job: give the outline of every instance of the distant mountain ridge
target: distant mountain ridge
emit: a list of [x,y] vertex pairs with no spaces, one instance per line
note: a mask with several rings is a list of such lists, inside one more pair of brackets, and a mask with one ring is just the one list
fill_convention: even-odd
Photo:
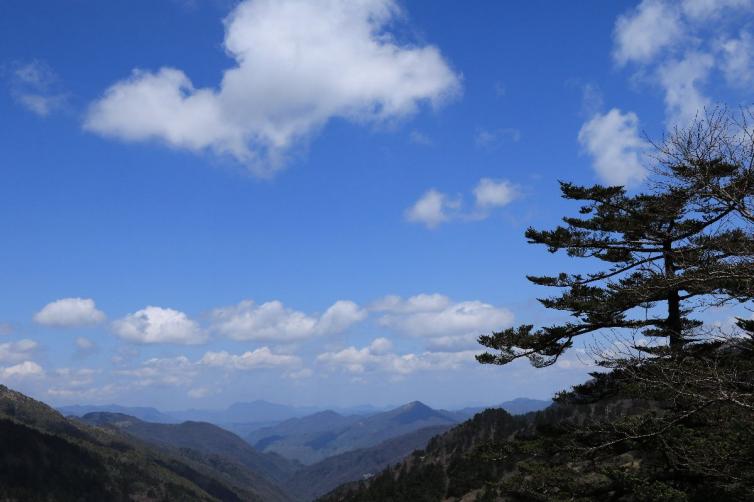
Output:
[[[432,439],[462,422],[483,408],[467,408],[453,411],[437,410],[417,401],[383,411],[366,414],[344,414],[331,410],[315,411],[260,401],[236,404],[219,411],[189,410],[183,415],[223,420],[274,419],[294,413],[299,415],[262,427],[263,422],[213,424],[205,421],[189,420],[176,423],[181,417],[148,407],[130,407],[115,405],[62,407],[61,411],[70,415],[83,414],[75,419],[67,419],[45,405],[9,390],[0,394],[0,436],[4,430],[3,419],[9,414],[27,426],[53,435],[55,444],[41,447],[40,462],[58,450],[77,452],[66,462],[74,468],[79,457],[91,467],[81,469],[105,480],[103,490],[112,490],[113,483],[125,486],[130,498],[181,500],[260,500],[274,502],[311,501],[343,484],[365,479],[401,462],[415,450],[425,448]],[[120,458],[124,450],[137,459],[126,471],[116,471],[118,478],[110,479],[95,468],[110,460],[100,460],[103,453],[114,459]],[[549,402],[520,398],[500,405],[515,413],[548,407]],[[117,479],[143,479],[156,486],[156,499]],[[38,441],[22,431],[14,431],[33,450]],[[28,492],[3,492],[0,485],[0,495],[23,500]],[[244,439],[230,431],[235,427],[247,427],[251,431]],[[43,469],[44,473],[66,493],[65,482]],[[103,493],[101,499],[122,500]],[[14,398],[25,404],[21,406],[12,405]],[[89,445],[103,444],[90,451]],[[12,464],[5,467],[14,473]]]
[[488,409],[502,409],[512,415],[523,415],[529,413],[543,410],[552,405],[552,401],[526,398],[519,397],[509,401],[506,401],[498,405],[482,407],[468,407],[458,410],[451,411],[447,413],[461,421],[467,420],[479,413],[483,412]]
[[219,455],[239,463],[254,473],[263,475],[266,479],[279,483],[288,479],[301,466],[274,453],[263,453],[256,450],[242,439],[231,432],[209,423],[188,421],[180,424],[166,424],[150,423],[123,414],[103,412],[95,412],[83,416],[81,420],[94,426],[109,426],[149,443],[177,449],[189,449],[211,455]]
[[[179,423],[185,421],[200,421],[218,424],[264,424],[269,425],[293,418],[299,418],[323,412],[334,412],[342,416],[366,416],[386,412],[400,406],[384,406],[362,405],[347,407],[323,407],[305,406],[301,407],[282,404],[261,400],[246,402],[236,402],[223,409],[190,409],[166,411],[146,406],[126,406],[115,404],[96,405],[92,404],[59,406],[56,409],[66,416],[82,416],[88,413],[97,412],[123,413],[146,421],[158,423]],[[520,397],[497,405],[469,407],[458,409],[453,408],[447,413],[456,414],[460,413],[473,414],[491,408],[501,408],[513,414],[521,414],[543,409],[550,405],[552,401],[524,398]]]
[[75,416],[80,417],[93,412],[100,412],[119,413],[138,418],[144,421],[159,423],[176,423],[180,421],[174,417],[158,410],[152,407],[134,407],[122,406],[114,404],[106,405],[75,405],[58,407],[57,410],[62,414],[66,416]]
[[[0,480],[0,500],[34,501],[38,500],[123,501],[137,500],[145,502],[167,500],[288,502],[290,498],[269,482],[260,477],[249,476],[245,471],[233,471],[232,466],[190,452],[168,451],[156,448],[120,433],[114,428],[106,429],[67,418],[47,405],[0,385]],[[134,421],[138,419],[120,414],[119,421]]]
[[194,409],[173,411],[166,413],[180,421],[200,421],[221,424],[266,422],[278,422],[291,418],[305,416],[321,410],[314,407],[299,407],[274,403],[262,400],[256,400],[251,402],[235,402],[223,410],[208,410]]
[[353,416],[345,417],[334,412],[325,412],[302,418],[288,420],[277,425],[260,429],[249,434],[246,439],[260,451],[275,452],[285,457],[297,460],[305,464],[313,464],[331,456],[362,448],[369,448],[389,439],[431,426],[451,426],[459,421],[445,412],[432,409],[420,402],[416,401],[388,411],[367,416]]
[[317,463],[304,467],[295,473],[286,485],[290,494],[298,500],[309,501],[329,492],[342,484],[371,477],[391,465],[398,463],[414,451],[425,448],[430,439],[448,430],[451,426],[435,426],[425,428],[387,440],[375,446],[354,450],[341,454],[329,457]]

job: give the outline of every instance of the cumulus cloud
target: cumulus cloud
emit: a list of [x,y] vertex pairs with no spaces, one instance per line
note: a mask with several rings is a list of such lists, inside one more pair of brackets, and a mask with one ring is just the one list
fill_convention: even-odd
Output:
[[754,80],[754,41],[751,34],[746,31],[742,31],[738,37],[730,38],[723,41],[719,47],[722,54],[722,60],[721,65],[727,82],[734,87],[745,87],[750,85]]
[[616,23],[614,32],[615,44],[613,55],[619,64],[625,64],[629,62],[649,62],[665,48],[677,42],[684,34],[684,28],[681,17],[681,13],[676,5],[660,0],[643,0],[636,9],[619,17]]
[[191,320],[185,313],[168,308],[149,306],[143,309],[117,320],[112,323],[113,332],[119,337],[127,341],[145,344],[163,343],[184,344],[196,344],[205,342],[207,338],[206,334],[195,321]]
[[369,348],[370,353],[378,355],[386,354],[391,350],[393,346],[392,342],[389,339],[382,337],[374,339],[370,344],[368,348]]
[[422,294],[404,300],[394,296],[387,297],[374,305],[373,309],[383,313],[378,322],[382,325],[408,336],[427,338],[431,346],[441,348],[454,348],[475,346],[477,337],[481,334],[511,326],[514,319],[513,313],[503,307],[496,307],[478,300],[459,302],[454,302],[446,296],[437,294],[430,295]]
[[[714,68],[723,72],[729,85],[745,87],[752,77],[750,36],[742,29],[746,26],[754,4],[753,0],[642,0],[638,6],[617,19],[614,32],[614,59],[620,65],[633,64],[639,70],[636,74],[645,82],[651,82],[661,88],[665,95],[667,127],[685,127],[713,101],[705,93],[704,84]],[[738,38],[731,35],[730,29],[741,30]]]
[[93,341],[88,338],[82,336],[78,336],[75,340],[76,347],[81,351],[91,351],[95,349],[97,345]]
[[584,124],[579,132],[578,139],[581,145],[592,158],[595,171],[602,181],[611,185],[633,186],[642,182],[647,177],[647,172],[641,161],[642,152],[647,148],[647,144],[639,135],[638,117],[632,112],[623,113],[617,109],[613,109],[605,114],[597,114]]
[[40,311],[35,314],[33,319],[36,323],[53,327],[80,327],[97,324],[104,321],[106,318],[105,314],[96,308],[95,302],[91,299],[79,298],[65,298],[50,303],[44,306]]
[[110,399],[120,390],[126,390],[124,387],[113,384],[107,384],[100,387],[77,388],[61,387],[52,387],[47,389],[47,394],[55,398],[73,401],[94,400]]
[[482,178],[473,190],[474,208],[465,209],[462,196],[452,197],[433,188],[424,193],[404,214],[406,220],[412,223],[423,224],[429,229],[433,229],[444,223],[452,221],[473,221],[482,220],[490,216],[490,209],[506,206],[520,196],[519,188],[508,180],[500,179]]
[[329,0],[323,3],[304,0],[245,0],[237,5],[225,21],[224,49],[235,61],[235,67],[225,71],[217,88],[196,88],[185,73],[176,68],[163,68],[155,72],[135,70],[130,77],[114,84],[90,108],[83,126],[89,131],[127,141],[159,140],[173,147],[195,151],[209,150],[222,155],[229,155],[259,175],[268,174],[282,166],[286,152],[299,141],[311,135],[336,116],[358,123],[378,123],[408,116],[416,112],[422,101],[437,105],[460,91],[460,77],[453,72],[437,48],[430,45],[400,43],[388,30],[402,15],[395,0]]
[[33,113],[41,117],[45,117],[66,105],[66,95],[57,89],[59,80],[55,72],[46,63],[36,60],[30,62],[16,65],[12,72],[11,79],[11,95],[18,103]]
[[751,8],[754,3],[752,0],[683,0],[681,4],[684,13],[693,20],[708,21],[722,14],[727,10],[736,9],[744,9]]
[[414,205],[407,209],[404,215],[409,222],[422,224],[429,228],[435,228],[441,224],[450,220],[452,216],[460,207],[460,200],[452,198],[445,194],[440,192],[435,189],[430,189],[421,196]]
[[338,334],[366,318],[367,312],[351,301],[338,301],[330,307],[319,317],[309,315],[286,307],[279,301],[271,301],[258,305],[251,300],[244,300],[237,305],[215,309],[211,312],[213,330],[222,335],[235,340],[275,341],[279,343],[300,341],[314,336]]
[[35,341],[28,339],[23,339],[18,341],[5,343],[0,344],[0,363],[14,363],[23,361],[29,358],[32,353],[37,349],[38,345]]
[[239,370],[250,370],[264,368],[301,366],[302,362],[300,358],[296,356],[285,354],[274,354],[272,350],[265,346],[252,351],[248,351],[242,354],[238,355],[231,354],[225,351],[217,352],[207,352],[200,361],[201,364],[212,367],[218,367],[226,369]]
[[89,368],[60,368],[53,371],[55,382],[65,388],[75,388],[84,387],[92,384],[95,376],[101,371]]
[[329,307],[317,322],[316,331],[321,334],[335,334],[343,332],[352,325],[362,321],[368,316],[367,311],[361,308],[355,303],[351,301],[338,301],[330,307]]
[[435,293],[431,294],[423,293],[404,299],[397,295],[388,295],[375,301],[371,306],[371,310],[394,313],[408,314],[425,311],[435,311],[444,309],[451,304],[450,298],[444,295]]
[[665,90],[665,100],[668,122],[683,127],[689,124],[712,103],[710,99],[703,94],[700,89],[701,84],[706,80],[715,63],[715,59],[710,54],[695,52],[689,52],[682,59],[669,61],[659,68],[659,79]]
[[18,379],[39,378],[43,377],[45,373],[42,367],[38,364],[32,361],[25,361],[23,362],[9,367],[1,368],[0,371],[0,377],[4,380]]
[[184,356],[175,356],[177,357],[159,358],[152,358],[145,361],[138,367],[130,369],[119,370],[114,373],[124,376],[133,377],[136,385],[146,387],[155,385],[174,386],[180,386],[190,384],[198,373],[196,365]]
[[501,207],[507,205],[519,196],[518,189],[510,182],[506,180],[496,180],[488,178],[482,178],[473,191],[476,205],[481,208]]
[[211,393],[211,388],[207,386],[200,386],[202,387],[191,388],[187,393],[188,396],[194,399],[199,399],[205,397]]
[[475,363],[475,351],[451,352],[427,352],[416,354],[412,353],[400,354],[389,352],[390,345],[385,344],[385,339],[376,339],[369,345],[360,349],[353,346],[337,351],[323,353],[317,356],[317,362],[328,367],[356,374],[375,371],[389,373],[401,376],[410,374],[418,371],[441,370],[448,370],[455,369],[463,365]]

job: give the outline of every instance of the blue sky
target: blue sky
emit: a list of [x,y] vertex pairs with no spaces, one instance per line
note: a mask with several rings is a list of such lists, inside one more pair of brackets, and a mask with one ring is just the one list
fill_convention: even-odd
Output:
[[115,402],[172,408],[215,407],[258,398],[303,405],[399,404],[416,398],[440,407],[492,403],[519,396],[544,397],[585,378],[587,369],[575,351],[554,367],[537,371],[522,363],[503,368],[479,367],[473,360],[476,335],[518,323],[549,323],[556,318],[539,308],[535,297],[549,294],[527,284],[526,273],[544,274],[572,268],[567,260],[526,244],[523,233],[527,226],[548,227],[573,208],[558,198],[557,179],[622,184],[641,190],[648,161],[645,134],[655,139],[675,124],[684,125],[705,105],[749,105],[754,74],[751,1],[743,0],[524,2],[244,0],[135,0],[130,2],[13,0],[0,4],[0,318],[0,381],[51,403]]

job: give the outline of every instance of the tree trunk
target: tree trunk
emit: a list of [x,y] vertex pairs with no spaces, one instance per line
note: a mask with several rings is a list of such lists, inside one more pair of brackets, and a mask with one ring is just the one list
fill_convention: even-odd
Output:
[[[683,346],[682,323],[680,304],[680,297],[678,289],[674,288],[668,292],[667,300],[668,306],[667,328],[669,333],[669,343],[672,354],[679,353]],[[675,269],[672,251],[672,241],[665,241],[663,244],[664,264],[666,279],[671,279],[675,277]]]

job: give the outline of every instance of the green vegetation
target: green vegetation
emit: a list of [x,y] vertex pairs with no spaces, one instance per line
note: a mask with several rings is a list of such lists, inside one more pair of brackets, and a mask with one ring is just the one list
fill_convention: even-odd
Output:
[[528,240],[576,258],[594,258],[609,265],[599,272],[528,278],[537,284],[565,289],[560,296],[541,300],[544,306],[570,314],[566,322],[537,329],[530,324],[479,337],[480,343],[491,350],[477,358],[483,364],[506,364],[525,357],[536,367],[550,366],[572,346],[575,338],[591,333],[596,339],[595,357],[606,371],[594,372],[590,381],[560,394],[551,408],[519,418],[491,409],[430,442],[429,446],[370,480],[341,487],[322,499],[326,501],[478,500],[565,501],[593,500],[654,501],[754,500],[754,320],[738,318],[733,327],[708,326],[700,318],[705,309],[750,304],[754,296],[754,145],[750,113],[734,118],[718,110],[685,130],[678,130],[659,146],[649,192],[631,195],[622,187],[580,187],[562,182],[563,197],[580,202],[580,218],[565,217],[565,225],[550,231],[527,230]]
[[277,500],[256,494],[255,487],[236,482],[223,471],[216,470],[204,459],[194,456],[158,450],[112,429],[93,427],[67,419],[51,408],[22,394],[0,385],[0,500],[47,501],[126,501],[221,500],[226,501]]

